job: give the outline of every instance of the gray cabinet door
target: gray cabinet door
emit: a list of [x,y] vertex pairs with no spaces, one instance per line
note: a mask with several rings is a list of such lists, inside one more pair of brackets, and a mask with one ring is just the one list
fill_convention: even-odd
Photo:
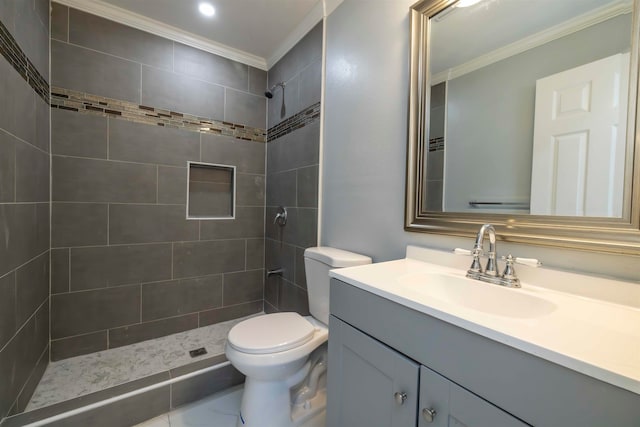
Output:
[[[524,423],[486,401],[459,386],[426,367],[422,366],[420,370],[420,384],[419,427],[525,427],[529,425]],[[425,409],[435,411],[435,417],[424,413]]]
[[[327,426],[336,427],[415,427],[417,410],[419,365],[397,352],[336,318],[330,316],[328,387]],[[402,402],[401,395],[406,396]]]

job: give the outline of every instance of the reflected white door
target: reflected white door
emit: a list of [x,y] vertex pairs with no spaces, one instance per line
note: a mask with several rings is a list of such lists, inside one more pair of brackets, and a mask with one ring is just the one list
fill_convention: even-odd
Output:
[[536,86],[536,95],[531,196],[531,214],[548,215],[606,217],[622,217],[623,204],[629,61],[629,54],[619,54],[538,80]]

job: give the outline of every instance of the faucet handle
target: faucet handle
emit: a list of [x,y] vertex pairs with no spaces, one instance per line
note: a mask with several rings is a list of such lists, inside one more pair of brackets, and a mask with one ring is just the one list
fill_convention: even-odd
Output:
[[462,255],[471,256],[473,255],[472,251],[460,248],[456,248],[454,249],[453,250],[454,254],[458,255]]
[[502,256],[502,259],[506,261],[506,263],[504,271],[502,277],[506,279],[514,279],[517,277],[515,271],[514,266],[515,260],[510,253],[507,257]]
[[542,263],[537,259],[532,258],[512,257],[510,253],[507,257],[502,256],[501,259],[507,261],[510,259],[512,260],[512,265],[514,261],[515,263],[537,268],[542,266]]

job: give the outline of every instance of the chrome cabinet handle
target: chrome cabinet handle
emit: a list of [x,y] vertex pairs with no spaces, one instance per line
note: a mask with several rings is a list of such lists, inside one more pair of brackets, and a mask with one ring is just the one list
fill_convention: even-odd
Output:
[[395,392],[394,395],[395,402],[399,405],[403,405],[407,398],[407,394],[403,392]]
[[435,409],[429,408],[424,408],[422,411],[422,415],[424,420],[428,423],[432,423],[434,420],[437,413]]

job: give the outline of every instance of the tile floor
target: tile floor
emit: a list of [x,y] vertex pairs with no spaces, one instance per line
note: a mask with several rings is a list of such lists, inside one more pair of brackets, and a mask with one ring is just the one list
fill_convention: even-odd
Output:
[[[134,427],[236,427],[243,390],[242,386],[238,386],[213,395],[207,398],[186,406],[177,409],[161,416],[151,419]],[[325,413],[323,412],[312,419],[308,421],[300,427],[325,427]]]
[[[223,354],[228,331],[237,323],[249,317],[232,320],[122,347],[98,352],[50,363],[47,368],[26,409],[31,410],[47,406],[155,374],[186,365],[195,361]],[[192,359],[188,351],[204,346],[208,351],[207,355]]]

